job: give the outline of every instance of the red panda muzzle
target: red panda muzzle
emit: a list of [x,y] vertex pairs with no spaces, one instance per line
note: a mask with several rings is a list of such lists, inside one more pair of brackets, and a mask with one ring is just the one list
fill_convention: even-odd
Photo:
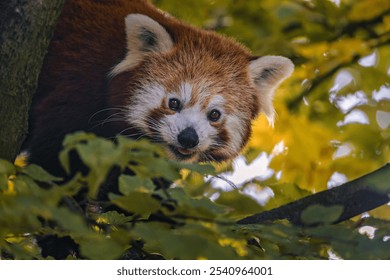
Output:
[[179,133],[178,137],[178,141],[182,148],[186,149],[190,149],[196,147],[199,143],[199,138],[194,128],[190,127],[187,127]]

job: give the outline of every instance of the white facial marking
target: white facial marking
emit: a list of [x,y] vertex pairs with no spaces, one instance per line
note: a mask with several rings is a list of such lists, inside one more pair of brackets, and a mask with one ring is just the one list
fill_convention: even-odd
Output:
[[133,98],[135,99],[129,108],[128,116],[127,121],[146,132],[149,130],[148,123],[147,124],[148,116],[149,112],[155,109],[160,107],[163,99],[166,95],[165,91],[163,87],[159,85],[153,85],[146,87],[141,90],[135,94]]
[[209,109],[218,109],[221,113],[225,110],[223,110],[225,101],[223,96],[219,95],[215,95],[217,96],[212,97],[207,107]]
[[230,115],[226,117],[226,125],[228,128],[230,140],[231,150],[237,151],[241,149],[241,147],[243,136],[243,128],[242,130],[243,125],[242,121],[238,116],[234,115]]
[[192,97],[192,92],[193,90],[192,85],[191,85],[188,83],[183,83],[180,85],[179,92],[182,99],[181,102],[184,104],[190,102],[190,101]]

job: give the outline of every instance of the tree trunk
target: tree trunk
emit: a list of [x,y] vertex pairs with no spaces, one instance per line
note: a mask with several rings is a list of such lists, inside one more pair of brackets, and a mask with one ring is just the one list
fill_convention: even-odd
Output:
[[32,98],[37,86],[37,82],[44,58],[56,23],[65,0],[1,0],[0,7],[0,158],[6,159],[10,161],[14,160],[19,151],[28,129],[28,113]]

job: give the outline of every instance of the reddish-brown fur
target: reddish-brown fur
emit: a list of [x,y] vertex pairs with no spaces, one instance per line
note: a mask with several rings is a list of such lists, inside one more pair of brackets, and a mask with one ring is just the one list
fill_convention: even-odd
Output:
[[[176,90],[183,80],[192,80],[196,83],[198,79],[207,77],[214,89],[230,90],[228,99],[227,109],[234,107],[243,112],[247,112],[248,126],[250,121],[258,112],[258,103],[248,80],[247,65],[250,58],[250,53],[234,41],[211,32],[199,30],[168,16],[145,1],[138,0],[84,1],[68,0],[65,5],[47,54],[39,81],[39,86],[34,99],[31,111],[30,133],[25,146],[31,153],[30,162],[38,163],[57,174],[58,165],[57,157],[64,135],[79,130],[91,131],[103,136],[110,137],[121,131],[124,126],[119,122],[103,126],[96,126],[96,122],[107,117],[108,113],[100,113],[91,119],[94,114],[111,106],[123,106],[130,97],[131,89],[136,87],[140,80],[151,75],[168,90]],[[131,13],[138,13],[146,15],[160,23],[170,34],[178,51],[162,56],[151,54],[145,64],[118,75],[110,82],[107,76],[110,70],[123,59],[126,53],[126,44],[124,18]],[[246,93],[247,98],[242,98],[242,93]],[[196,99],[196,89],[194,89],[194,99]],[[249,127],[247,133],[249,138]]]
[[[190,100],[184,105],[190,107],[196,104],[207,114],[206,107],[215,96],[222,98],[224,115],[235,118],[235,129],[241,131],[231,131],[226,122],[226,118],[218,122],[210,121],[208,125],[218,132],[216,143],[210,150],[197,157],[198,160],[221,160],[230,159],[237,155],[247,142],[251,131],[251,122],[262,109],[272,120],[272,93],[275,87],[292,72],[293,67],[289,59],[278,57],[266,57],[256,60],[247,49],[233,40],[209,31],[204,31],[181,22],[162,12],[144,0],[108,0],[104,1],[92,0],[67,0],[58,23],[46,57],[39,81],[39,86],[34,98],[30,116],[30,132],[24,147],[30,152],[30,162],[39,164],[55,174],[63,176],[57,156],[61,148],[61,144],[66,134],[80,130],[89,131],[102,136],[112,138],[125,130],[127,135],[140,135],[146,133],[139,127],[129,125],[129,120],[120,112],[122,119],[111,122],[110,118],[121,109],[131,110],[136,105],[134,96],[147,87],[158,85],[168,93],[178,93],[184,82],[191,87]],[[137,20],[145,20],[145,15],[160,29],[161,51],[143,51],[144,46],[139,50],[131,42],[139,43],[140,37],[129,37],[129,24],[125,22],[125,17],[130,14],[143,14],[130,17],[130,27],[137,27]],[[147,113],[157,121],[164,116],[175,113],[167,107],[167,98],[163,98],[161,106]],[[129,65],[127,58],[132,54]]]

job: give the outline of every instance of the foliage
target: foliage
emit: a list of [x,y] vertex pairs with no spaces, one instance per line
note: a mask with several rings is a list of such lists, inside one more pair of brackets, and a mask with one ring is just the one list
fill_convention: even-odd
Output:
[[[275,108],[278,115],[273,129],[268,125],[266,119],[262,116],[253,124],[254,131],[245,156],[248,166],[264,152],[268,155],[267,172],[273,172],[269,177],[251,173],[247,182],[256,177],[255,182],[260,190],[276,184],[296,184],[301,188],[310,192],[320,191],[358,177],[376,169],[390,161],[390,86],[389,82],[390,66],[390,2],[383,0],[311,0],[291,0],[285,1],[263,0],[230,1],[228,0],[198,1],[195,9],[192,1],[154,0],[157,5],[178,17],[202,27],[209,28],[236,38],[250,48],[255,55],[284,55],[292,59],[296,67],[293,76],[284,83],[275,95]],[[390,207],[384,207],[380,214],[374,210],[371,214],[379,218],[390,219]],[[219,170],[230,178],[231,169],[223,165]],[[224,196],[223,191],[218,191]]]
[[[374,218],[336,225],[330,225],[342,211],[338,205],[331,210],[316,206],[304,213],[309,224],[314,221],[323,225],[317,227],[301,228],[293,226],[285,221],[260,225],[237,225],[235,221],[236,213],[231,208],[228,197],[216,204],[207,198],[190,196],[186,190],[186,183],[181,174],[183,167],[190,174],[195,173],[201,176],[214,173],[214,167],[207,165],[182,164],[166,159],[161,147],[142,141],[119,138],[116,143],[84,133],[78,133],[66,138],[61,158],[65,167],[69,168],[67,157],[72,150],[76,151],[90,170],[85,174],[78,173],[66,183],[59,183],[59,178],[54,177],[36,165],[20,167],[1,160],[0,165],[1,190],[0,195],[0,246],[3,258],[20,259],[44,259],[35,241],[39,236],[52,235],[71,238],[79,247],[79,253],[70,254],[67,258],[105,259],[126,258],[209,259],[309,259],[328,258],[329,251],[343,258],[365,259],[390,258],[390,242],[383,242],[390,225]],[[110,173],[114,166],[122,171],[118,181],[119,193],[110,193],[108,201],[97,201],[96,184],[102,182],[101,176],[97,176],[97,170],[104,174]],[[379,232],[371,239],[359,233],[358,225],[374,225]],[[76,199],[82,193],[88,193],[90,203],[85,212],[77,206]],[[157,187],[157,182],[162,179],[175,182],[174,188]],[[111,183],[103,179],[103,184]]]

